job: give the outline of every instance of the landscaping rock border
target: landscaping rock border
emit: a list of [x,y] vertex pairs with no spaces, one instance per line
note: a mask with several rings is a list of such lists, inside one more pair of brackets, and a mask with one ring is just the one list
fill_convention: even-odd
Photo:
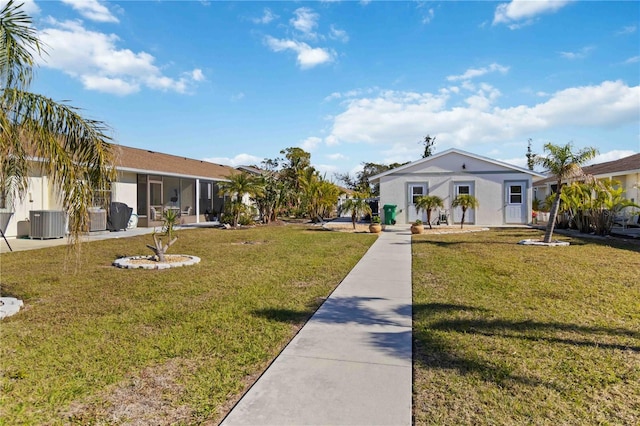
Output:
[[568,246],[571,244],[568,242],[555,240],[549,243],[546,243],[540,240],[530,239],[526,239],[518,242],[518,244],[523,245],[545,246],[553,247],[558,246]]
[[117,259],[113,262],[113,266],[120,268],[131,269],[166,269],[193,265],[198,263],[202,260],[197,256],[185,255],[165,255],[168,261],[164,262],[151,261],[150,256],[135,256],[125,257]]

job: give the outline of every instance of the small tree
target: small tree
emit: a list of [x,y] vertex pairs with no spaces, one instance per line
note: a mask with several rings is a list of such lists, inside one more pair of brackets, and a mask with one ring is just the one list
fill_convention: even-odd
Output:
[[346,200],[342,206],[343,212],[351,212],[351,217],[354,231],[356,229],[356,225],[357,217],[362,215],[371,214],[372,212],[370,207],[366,199],[366,194],[356,192],[352,198]]
[[597,153],[597,149],[590,147],[585,148],[575,153],[572,150],[573,148],[571,143],[561,146],[548,143],[544,145],[544,150],[548,152],[548,156],[535,156],[535,162],[541,165],[553,175],[557,181],[557,186],[556,193],[553,204],[551,208],[548,222],[544,237],[543,242],[547,243],[551,242],[553,232],[561,198],[562,185],[564,180],[582,175],[582,170],[580,166],[590,159],[594,158]]
[[434,151],[434,147],[436,139],[436,137],[430,137],[430,135],[426,135],[423,142],[425,146],[424,152],[422,156],[422,158],[426,158],[432,156]]
[[461,194],[454,199],[452,203],[452,207],[460,207],[462,210],[461,225],[461,229],[463,228],[466,212],[469,209],[474,209],[479,207],[479,201],[473,195],[467,194]]
[[168,240],[168,244],[163,245],[162,239],[158,237],[158,234],[154,231],[152,235],[154,242],[154,246],[150,245],[147,245],[154,253],[159,262],[165,262],[166,260],[165,256],[170,246],[174,244],[177,240],[177,236],[174,236],[174,227],[176,224],[178,219],[178,215],[176,211],[169,209],[163,215],[163,223],[162,234],[166,236]]
[[415,202],[415,207],[417,212],[424,210],[427,215],[427,220],[430,229],[432,229],[431,218],[431,213],[434,208],[440,208],[444,207],[443,200],[439,197],[434,195],[432,196],[422,196],[417,198]]
[[236,173],[227,177],[228,181],[219,183],[220,193],[222,195],[228,195],[232,196],[233,225],[235,228],[238,224],[241,212],[240,204],[242,204],[242,199],[245,194],[252,196],[260,195],[265,191],[258,177],[256,178],[245,172]]

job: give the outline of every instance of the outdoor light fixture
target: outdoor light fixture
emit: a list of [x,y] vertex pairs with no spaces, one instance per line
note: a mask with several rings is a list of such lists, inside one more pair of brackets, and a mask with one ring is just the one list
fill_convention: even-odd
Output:
[[464,163],[463,162],[462,167],[463,170],[466,169],[466,164]]

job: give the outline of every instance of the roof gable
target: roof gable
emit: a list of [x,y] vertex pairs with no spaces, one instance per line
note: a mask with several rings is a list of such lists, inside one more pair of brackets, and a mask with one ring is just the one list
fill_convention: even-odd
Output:
[[542,174],[510,164],[506,163],[454,148],[452,148],[442,152],[404,165],[370,177],[369,181],[375,181],[385,176],[389,175],[432,162],[439,158],[453,154],[456,154],[461,156],[499,166],[504,168],[511,169],[517,172],[529,174],[538,177],[545,177]]

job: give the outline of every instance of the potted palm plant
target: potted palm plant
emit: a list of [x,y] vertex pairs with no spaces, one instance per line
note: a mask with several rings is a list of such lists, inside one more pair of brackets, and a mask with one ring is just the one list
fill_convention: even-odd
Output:
[[371,225],[370,223],[369,229],[370,233],[380,233],[382,230],[381,220],[379,216],[373,216],[371,220]]
[[424,228],[422,220],[418,219],[419,220],[414,221],[411,226],[411,233],[414,234],[421,234],[424,230]]

